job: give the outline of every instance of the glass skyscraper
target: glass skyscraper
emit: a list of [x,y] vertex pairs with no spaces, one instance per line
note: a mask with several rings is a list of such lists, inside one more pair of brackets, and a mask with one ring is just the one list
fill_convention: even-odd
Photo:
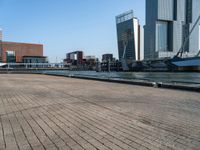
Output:
[[[198,17],[200,13],[200,0],[146,0],[146,24],[144,27],[144,59],[154,59],[168,57],[172,57],[177,54],[184,42],[188,36],[191,29]],[[200,29],[198,25],[193,32],[183,48],[184,51],[187,56],[194,56],[198,51],[200,47]]]
[[119,60],[122,61],[122,59],[125,59],[127,63],[127,64],[131,63],[136,60],[139,60],[140,56],[140,47],[139,42],[140,40],[139,35],[140,29],[139,25],[139,21],[138,19],[134,17],[132,9],[131,11],[126,12],[116,17],[117,34],[118,44],[118,48]]

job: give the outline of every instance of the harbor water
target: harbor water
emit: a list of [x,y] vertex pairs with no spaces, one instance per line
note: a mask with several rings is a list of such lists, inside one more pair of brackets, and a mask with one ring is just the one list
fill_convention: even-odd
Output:
[[127,80],[132,80],[153,82],[157,82],[175,84],[186,84],[200,87],[200,73],[188,72],[187,73],[181,72],[177,73],[173,72],[104,72],[86,71],[45,71],[42,73],[49,74],[59,75],[68,76],[86,77],[93,78],[108,79]]

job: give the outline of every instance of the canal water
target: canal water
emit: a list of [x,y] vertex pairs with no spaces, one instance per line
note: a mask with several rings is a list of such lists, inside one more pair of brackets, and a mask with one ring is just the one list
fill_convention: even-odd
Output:
[[192,85],[200,86],[200,73],[191,73],[193,72],[188,73],[178,72],[180,73],[168,72],[104,72],[86,71],[45,71],[44,73],[50,74],[54,74],[68,76],[69,76],[88,77],[106,79],[110,79],[127,80],[137,80],[153,82],[173,83],[194,84]]

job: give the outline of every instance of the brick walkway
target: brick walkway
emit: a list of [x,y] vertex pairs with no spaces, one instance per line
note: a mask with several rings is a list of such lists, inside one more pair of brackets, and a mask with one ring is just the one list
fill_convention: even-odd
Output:
[[84,149],[89,150],[97,149],[102,150],[106,149],[121,150],[135,150],[169,150],[173,149],[182,150],[200,150],[200,94],[190,92],[151,88],[147,87],[84,80],[40,75],[4,75],[0,74],[0,149],[4,149],[13,150],[18,149],[23,150],[36,149],[34,150],[47,149],[80,150]]

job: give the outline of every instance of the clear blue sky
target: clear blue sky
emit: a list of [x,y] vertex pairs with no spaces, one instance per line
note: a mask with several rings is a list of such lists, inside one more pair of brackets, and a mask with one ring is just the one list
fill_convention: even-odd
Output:
[[49,57],[50,62],[55,62],[57,56],[57,60],[65,59],[65,53],[76,50],[83,50],[86,55],[95,55],[100,58],[103,53],[113,53],[115,57],[118,57],[116,35],[115,16],[133,8],[135,17],[138,17],[142,26],[144,25],[145,15],[145,0],[0,0],[0,28],[3,28],[4,40],[7,41],[24,42],[39,43],[44,44],[44,54]]

